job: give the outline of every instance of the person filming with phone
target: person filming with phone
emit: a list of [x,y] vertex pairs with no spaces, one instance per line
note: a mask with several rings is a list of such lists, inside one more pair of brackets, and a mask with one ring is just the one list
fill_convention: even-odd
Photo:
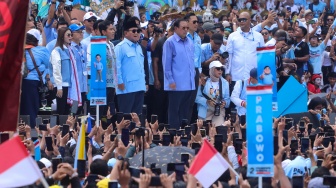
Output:
[[206,82],[204,86],[199,87],[196,99],[196,103],[198,104],[198,113],[199,119],[212,120],[212,124],[216,126],[221,126],[224,122],[225,112],[225,108],[229,107],[230,102],[229,93],[229,84],[222,76],[224,69],[223,64],[219,61],[212,61],[209,66],[209,73],[210,77],[206,78]]

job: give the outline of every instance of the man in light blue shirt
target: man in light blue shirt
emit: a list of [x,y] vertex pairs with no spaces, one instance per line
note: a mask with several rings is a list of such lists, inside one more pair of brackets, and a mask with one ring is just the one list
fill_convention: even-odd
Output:
[[144,55],[141,47],[138,42],[140,38],[141,28],[139,28],[135,18],[131,17],[125,24],[124,27],[125,39],[115,46],[116,64],[116,74],[117,78],[116,82],[118,85],[116,92],[117,97],[119,106],[119,111],[125,113],[130,113],[134,112],[138,114],[142,113],[142,108],[144,100],[144,92],[146,91],[146,87],[144,67]]
[[210,43],[206,43],[201,45],[202,51],[201,59],[202,65],[202,74],[206,76],[209,76],[209,67],[210,63],[217,60],[224,64],[225,60],[225,59],[222,58],[221,55],[223,52],[221,49],[221,47],[223,43],[223,35],[219,33],[213,34],[210,40]]
[[323,53],[326,47],[327,43],[330,38],[331,33],[332,31],[331,26],[326,36],[324,41],[320,44],[318,44],[318,36],[316,36],[314,35],[309,37],[309,57],[310,55],[309,62],[313,68],[313,74],[322,74],[322,73]]
[[189,114],[192,93],[195,88],[195,75],[194,52],[194,46],[192,41],[186,36],[188,31],[188,23],[186,20],[178,19],[173,23],[174,31],[174,35],[167,39],[163,47],[163,53],[162,57],[164,72],[164,90],[168,92],[169,103],[168,112],[168,122],[172,128],[179,129],[182,119],[187,119]]
[[[188,20],[189,32],[188,30],[187,36],[192,42],[193,40],[194,48],[194,55],[195,75],[195,89],[192,94],[191,99],[189,115],[187,119],[190,121],[193,116],[193,111],[197,111],[196,104],[194,109],[194,106],[196,97],[198,89],[200,75],[199,75],[201,67],[201,51],[202,53],[201,46],[201,39],[197,33],[198,24],[198,20],[195,14],[193,13],[188,13],[183,19]],[[197,117],[197,113],[195,113],[196,118]]]
[[330,1],[329,4],[324,3],[319,0],[313,0],[313,2],[309,4],[306,4],[306,9],[310,9],[314,14],[315,19],[316,18],[319,18],[320,14],[324,11],[325,7],[330,8]]
[[[71,43],[71,49],[74,55],[76,62],[77,73],[79,86],[80,86],[81,98],[83,102],[87,101],[86,93],[88,92],[87,81],[87,77],[84,73],[86,72],[86,55],[83,49],[83,46],[80,41],[83,39],[83,32],[84,26],[80,27],[79,25],[75,24],[71,24],[69,27],[72,33],[73,37]],[[85,105],[82,105],[82,106],[78,108],[78,114],[82,114],[83,106]]]

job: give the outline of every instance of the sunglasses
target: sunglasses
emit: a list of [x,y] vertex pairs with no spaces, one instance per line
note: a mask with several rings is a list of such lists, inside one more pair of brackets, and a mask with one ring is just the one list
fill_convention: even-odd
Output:
[[334,21],[334,19],[327,19],[327,21]]
[[263,35],[268,35],[270,33],[260,33]]
[[218,71],[224,71],[224,68],[220,67],[219,67],[214,68]]
[[134,29],[132,30],[127,30],[130,31],[133,33],[139,33],[143,30],[139,29]]
[[246,18],[240,18],[239,17],[238,22],[247,22],[248,19]]
[[67,37],[72,37],[73,35],[74,34],[71,33],[67,34]]
[[198,23],[198,22],[199,21],[195,20],[191,23],[195,24]]
[[189,27],[182,27],[183,30],[189,30]]
[[94,19],[89,19],[86,21],[91,22],[96,22],[98,20]]

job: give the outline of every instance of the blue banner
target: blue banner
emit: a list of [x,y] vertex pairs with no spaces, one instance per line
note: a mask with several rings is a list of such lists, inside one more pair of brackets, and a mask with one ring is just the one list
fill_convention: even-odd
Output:
[[275,53],[275,46],[270,46],[272,47],[262,47],[257,49],[257,62],[258,82],[262,85],[272,85],[272,93],[273,91],[272,100],[272,110],[274,111],[278,111],[277,90],[277,80],[276,76],[277,76],[276,70]]
[[263,86],[247,86],[247,111],[246,115],[247,121],[247,144],[248,156],[247,177],[273,177],[274,173],[273,143],[272,120],[272,86],[270,85]]
[[95,37],[91,37],[91,68],[90,89],[90,105],[106,105],[106,37],[104,36],[93,36]]

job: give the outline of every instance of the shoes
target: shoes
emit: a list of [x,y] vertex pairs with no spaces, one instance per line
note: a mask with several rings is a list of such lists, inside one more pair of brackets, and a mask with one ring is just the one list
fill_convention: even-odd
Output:
[[100,81],[103,82],[103,80]]
[[98,80],[95,80],[95,82],[98,82]]

